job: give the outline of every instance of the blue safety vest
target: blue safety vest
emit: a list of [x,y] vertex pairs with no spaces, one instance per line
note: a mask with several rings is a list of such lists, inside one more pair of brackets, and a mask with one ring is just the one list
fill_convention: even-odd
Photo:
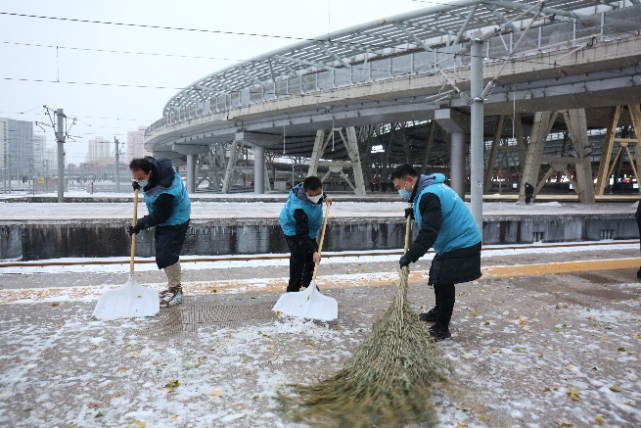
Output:
[[296,222],[294,216],[294,212],[298,209],[302,209],[308,217],[309,233],[310,238],[316,239],[322,225],[323,219],[322,203],[315,204],[306,199],[302,190],[303,182],[291,189],[288,199],[279,216],[279,222],[286,236],[296,236]]
[[415,219],[420,228],[422,221],[422,214],[419,207],[421,199],[426,193],[432,193],[439,197],[440,201],[443,220],[438,236],[433,246],[434,250],[439,254],[441,254],[455,250],[469,247],[481,242],[482,237],[475,221],[469,210],[461,198],[451,188],[444,184],[445,178],[444,174],[433,174],[434,182],[421,190],[414,200],[413,209]]
[[169,218],[157,226],[167,226],[183,224],[190,219],[191,206],[190,199],[179,175],[176,172],[174,179],[170,187],[166,188],[159,185],[152,188],[144,192],[145,200],[149,213],[154,212],[154,204],[161,194],[170,194],[174,196],[172,213]]

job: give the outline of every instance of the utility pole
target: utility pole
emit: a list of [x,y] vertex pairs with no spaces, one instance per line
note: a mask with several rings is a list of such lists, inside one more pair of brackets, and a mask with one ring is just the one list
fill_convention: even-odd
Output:
[[119,193],[120,191],[120,184],[119,163],[119,152],[120,152],[118,139],[114,135],[115,151],[115,172],[116,188],[116,192]]
[[484,133],[483,74],[483,50],[484,42],[482,38],[473,36],[471,51],[471,96],[472,100],[471,107],[471,142],[470,153],[471,157],[470,164],[471,204],[471,211],[482,235],[483,229],[482,209],[483,207],[483,176],[484,158],[483,154],[484,148]]
[[64,166],[64,144],[66,139],[64,121],[65,117],[63,109],[58,109],[55,111],[56,123],[56,132],[55,134],[58,145],[58,203],[64,203]]

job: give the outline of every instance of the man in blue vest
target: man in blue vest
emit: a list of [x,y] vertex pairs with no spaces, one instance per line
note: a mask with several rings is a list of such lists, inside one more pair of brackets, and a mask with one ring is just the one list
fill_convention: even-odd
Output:
[[320,263],[321,258],[318,252],[318,244],[316,240],[323,222],[323,212],[322,205],[324,201],[331,206],[332,200],[323,193],[321,180],[317,177],[312,176],[307,178],[302,182],[291,189],[287,202],[279,215],[279,221],[285,235],[286,241],[291,253],[290,260],[290,277],[287,292],[299,292],[301,287],[307,287],[312,279],[314,265]]
[[436,304],[434,308],[419,316],[422,321],[435,323],[430,329],[430,334],[438,341],[451,337],[449,326],[455,302],[455,284],[472,281],[480,278],[481,234],[469,210],[457,193],[444,184],[445,178],[444,174],[419,175],[411,165],[405,164],[396,168],[391,175],[393,183],[402,198],[414,204],[412,208],[406,209],[406,216],[412,216],[420,228],[418,236],[399,261],[401,267],[414,263],[432,247],[437,253],[433,260],[429,275],[429,284],[434,286]]
[[160,293],[160,307],[169,307],[182,303],[181,270],[179,257],[186,235],[190,220],[191,203],[185,188],[180,177],[174,170],[169,159],[155,159],[151,157],[132,159],[130,166],[133,179],[132,185],[134,189],[143,189],[145,201],[149,214],[137,221],[136,226],[129,226],[129,234],[137,234],[142,230],[155,226],[155,238],[156,260],[158,268],[164,270],[168,279],[168,289]]

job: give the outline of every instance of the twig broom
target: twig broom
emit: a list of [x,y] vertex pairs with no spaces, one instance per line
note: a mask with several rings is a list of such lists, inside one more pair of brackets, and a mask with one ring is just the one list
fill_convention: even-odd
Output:
[[[383,317],[374,324],[372,334],[360,345],[341,371],[334,376],[313,385],[305,386],[298,385],[292,386],[292,396],[279,394],[277,398],[282,412],[289,413],[294,421],[303,422],[312,426],[335,427],[399,427],[413,423],[431,426],[438,422],[431,400],[432,389],[436,383],[446,383],[453,370],[449,362],[444,359],[424,325],[407,302],[409,268],[405,266],[400,271],[400,279],[395,300]],[[409,216],[406,224],[405,251],[409,248],[411,224]]]

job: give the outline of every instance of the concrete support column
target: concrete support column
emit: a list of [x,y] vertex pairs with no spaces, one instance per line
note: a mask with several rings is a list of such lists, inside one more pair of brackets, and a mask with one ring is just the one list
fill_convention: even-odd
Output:
[[450,144],[450,162],[451,166],[450,173],[451,187],[460,197],[464,197],[465,183],[465,174],[466,158],[465,154],[466,144],[466,130],[470,128],[469,116],[464,115],[455,110],[449,109],[435,110],[435,120],[441,128],[449,134]]
[[573,144],[574,149],[577,159],[575,165],[577,187],[577,192],[580,202],[587,203],[595,203],[595,192],[591,164],[591,149],[588,137],[587,123],[584,109],[574,109],[564,112],[564,116]]
[[455,132],[451,134],[451,157],[450,180],[451,188],[462,198],[464,198],[465,192],[465,153],[466,149],[465,134],[462,132]]
[[[172,144],[172,150],[173,156],[171,156],[173,166],[175,167],[176,172],[178,172],[178,168],[181,163],[183,158],[182,155],[186,155],[187,191],[190,194],[194,194],[196,190],[196,184],[198,176],[197,165],[198,154],[206,153],[209,149],[209,145],[183,144]],[[169,156],[161,156],[165,158]]]
[[194,194],[196,189],[196,162],[197,154],[187,154],[187,190],[188,194]]
[[530,138],[530,143],[528,147],[523,168],[522,180],[520,181],[519,200],[521,203],[525,203],[525,183],[529,183],[536,188],[544,151],[546,139],[550,132],[551,128],[556,120],[557,112],[547,112],[535,112]]
[[484,108],[482,95],[483,89],[483,60],[484,56],[483,49],[483,40],[479,38],[475,38],[472,43],[471,50],[471,96],[473,100],[471,107],[471,127],[470,170],[471,192],[471,208],[472,214],[481,232],[483,231],[482,209],[483,205],[483,178],[484,156]]
[[230,193],[233,184],[234,176],[234,171],[236,164],[238,156],[238,152],[241,145],[239,141],[236,140],[231,143],[230,148],[229,157],[227,161],[223,183],[222,189],[222,193]]
[[317,130],[313,149],[308,170],[307,177],[314,176],[317,174],[318,166],[320,158],[322,157],[327,144],[325,140],[325,130]]
[[265,167],[264,151],[264,147],[257,146],[253,148],[254,152],[254,193],[259,194],[265,194],[265,186],[264,182],[265,172],[264,165]]
[[355,187],[355,194],[360,195],[365,195],[366,193],[362,168],[359,152],[356,133],[354,127],[349,127],[345,129],[347,142],[346,146],[347,146],[348,155],[352,163]]
[[266,192],[274,190],[271,187],[269,170],[267,166],[267,161],[265,157],[263,165],[265,185],[264,188]]

